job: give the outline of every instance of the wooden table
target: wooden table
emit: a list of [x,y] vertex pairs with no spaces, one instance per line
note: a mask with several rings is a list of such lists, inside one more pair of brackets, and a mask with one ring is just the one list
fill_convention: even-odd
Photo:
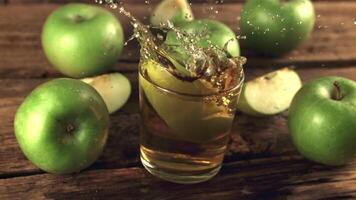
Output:
[[[138,46],[134,43],[129,44],[113,71],[121,71],[130,79],[134,89],[131,98],[124,108],[111,116],[111,126],[109,140],[104,152],[98,161],[89,168],[78,174],[61,176],[49,174],[40,170],[26,159],[20,150],[14,136],[13,125],[14,114],[26,95],[38,85],[50,79],[62,76],[47,62],[41,48],[40,39],[41,28],[47,15],[61,4],[41,3],[37,0],[0,0],[0,195],[0,199],[39,199],[43,198],[60,199],[210,199],[356,199],[356,162],[343,167],[327,167],[307,161],[297,153],[291,142],[287,127],[288,114],[286,113],[267,118],[256,118],[237,113],[237,119],[234,124],[230,146],[221,172],[209,182],[193,185],[182,185],[165,182],[152,176],[145,171],[139,161],[138,126],[138,103],[137,78]],[[248,59],[246,70],[247,80],[284,66],[295,65],[304,82],[324,75],[338,75],[356,80],[356,1],[336,0],[324,1],[320,0],[315,2],[317,21],[312,37],[291,54],[279,58],[259,57],[243,48],[242,52]],[[243,3],[237,0],[231,0],[217,6],[220,14],[213,17],[227,23],[238,33],[238,19]],[[125,6],[135,15],[142,19],[150,13],[145,4],[133,1]],[[209,14],[204,3],[196,3],[193,7],[197,17],[205,17]],[[117,14],[124,25],[128,36],[131,29],[127,20]]]

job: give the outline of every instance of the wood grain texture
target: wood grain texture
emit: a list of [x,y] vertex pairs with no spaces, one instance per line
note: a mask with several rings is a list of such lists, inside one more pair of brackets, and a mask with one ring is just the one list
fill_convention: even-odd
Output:
[[[32,3],[65,3],[76,2],[93,3],[96,1],[94,0],[74,0],[76,1],[70,0],[4,0],[2,1],[7,1],[7,3],[27,4]],[[217,1],[218,3],[218,4],[222,2],[226,4],[226,3],[230,4],[231,3],[242,3],[247,1],[245,0],[198,0],[191,0],[188,2],[195,3],[203,3],[216,4]],[[144,1],[145,0],[121,0],[120,2],[127,4],[145,4]],[[337,2],[344,1],[354,1],[352,0],[311,0],[314,1],[339,1]],[[149,0],[147,1],[151,4],[156,4],[162,0]]]
[[[248,58],[248,67],[266,67],[268,66],[277,67],[285,65],[312,66],[316,65],[321,66],[349,65],[356,64],[356,29],[354,23],[356,16],[356,2],[344,2],[338,3],[334,2],[324,3],[315,3],[318,16],[316,26],[311,38],[290,54],[283,57],[275,58],[257,56],[243,48],[242,51],[244,56]],[[0,56],[2,60],[0,64],[1,73],[14,73],[13,76],[30,74],[32,69],[38,69],[37,77],[55,73],[46,60],[41,48],[40,37],[42,26],[46,18],[59,5],[43,5],[33,4],[35,5],[24,6],[20,5],[0,7]],[[225,22],[238,33],[238,18],[241,8],[241,4],[219,5],[220,14],[216,18]],[[124,53],[121,57],[121,61],[137,62],[138,58],[139,48],[135,42],[131,42],[125,49]],[[139,5],[131,5],[126,8],[146,22],[149,10],[145,6]],[[131,28],[127,19],[119,16],[122,23],[125,28],[126,36],[130,35]],[[198,16],[208,16],[208,12],[201,6],[196,6],[194,9]],[[134,64],[125,66],[118,64],[117,69],[127,70],[132,66],[134,71],[138,67]],[[333,12],[329,12],[330,8],[333,8]],[[234,13],[235,18],[230,15]],[[17,63],[12,61],[17,59]]]
[[[267,118],[257,118],[248,116],[238,113],[232,132],[230,148],[227,153],[226,162],[235,161],[241,159],[247,159],[283,155],[296,155],[295,149],[291,143],[286,125],[287,121],[287,113]],[[34,88],[49,79],[0,79],[0,93],[2,96],[0,99],[0,119],[2,128],[0,130],[0,178],[14,176],[21,174],[26,174],[39,173],[39,170],[27,160],[21,152],[15,139],[13,128],[13,121],[17,108],[24,99]],[[120,111],[111,116],[111,126],[109,140],[104,152],[100,159],[91,167],[92,169],[111,168],[118,168],[130,166],[138,166],[139,162],[138,153],[138,143],[139,125],[137,81],[137,76],[136,72],[124,73],[130,80],[134,89],[130,99],[126,106]],[[304,82],[321,76],[332,75],[344,76],[351,79],[356,80],[356,66],[351,66],[347,67],[326,69],[324,68],[303,68],[297,69]],[[273,69],[259,69],[255,70],[248,70],[246,73],[248,79],[268,72]]]
[[[22,3],[36,2],[32,0],[8,0],[11,4],[0,7],[0,199],[172,199],[303,199],[356,199],[356,162],[343,167],[325,167],[307,161],[298,155],[291,142],[287,126],[288,112],[268,118],[256,118],[237,113],[231,136],[231,140],[222,171],[213,179],[205,183],[187,186],[164,182],[148,174],[141,166],[139,162],[138,142],[139,126],[137,79],[138,46],[134,42],[125,48],[125,53],[112,71],[122,71],[130,80],[134,89],[129,101],[122,110],[112,115],[109,139],[103,154],[92,166],[79,174],[60,176],[44,173],[26,159],[19,148],[13,130],[13,121],[17,108],[28,94],[38,85],[53,78],[62,77],[46,60],[41,48],[40,35],[43,22],[52,11],[61,5],[55,4],[34,4],[22,5]],[[244,55],[248,57],[248,65],[246,69],[247,80],[287,65],[295,65],[304,83],[321,76],[333,75],[342,76],[356,80],[356,30],[354,26],[356,5],[356,1],[334,1],[319,1],[315,3],[318,16],[315,31],[309,40],[288,56],[277,58],[260,57],[242,48]],[[218,6],[220,16],[211,16],[223,21],[238,32],[238,17],[243,3],[232,3],[240,0],[224,1],[228,4]],[[126,7],[139,17],[146,22],[149,11],[145,5],[133,4]],[[209,12],[200,5],[195,5],[194,9],[198,17],[209,16]],[[118,16],[122,22],[128,36],[131,30],[127,19]],[[62,2],[62,0],[35,0],[39,2]],[[135,0],[129,2],[140,2]]]
[[190,186],[168,183],[160,180],[150,175],[143,168],[135,168],[87,171],[75,175],[59,176],[44,174],[0,180],[0,199],[7,199],[100,199],[130,199],[155,200],[182,199],[186,200],[201,199],[222,199],[226,200],[247,199],[298,199],[302,200],[333,199],[354,199],[356,195],[356,162],[343,167],[326,167],[307,162],[297,157],[280,157],[276,158],[267,158],[232,162],[224,165],[219,175],[207,182]]

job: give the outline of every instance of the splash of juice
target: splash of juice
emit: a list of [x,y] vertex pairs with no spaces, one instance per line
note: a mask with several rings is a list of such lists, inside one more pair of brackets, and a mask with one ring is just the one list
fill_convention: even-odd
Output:
[[[118,8],[119,12],[129,18],[132,25],[134,34],[129,40],[136,38],[140,44],[141,48],[140,52],[141,56],[141,62],[153,61],[159,63],[176,78],[183,81],[192,82],[199,79],[204,80],[204,84],[210,87],[211,91],[220,92],[227,90],[240,81],[242,70],[242,66],[247,60],[243,57],[231,57],[225,49],[221,49],[210,42],[209,48],[203,48],[199,47],[198,42],[204,39],[206,33],[204,30],[200,33],[196,34],[187,33],[175,27],[169,21],[162,23],[160,27],[153,27],[148,25],[144,25],[121,6],[120,3],[113,0],[95,0],[99,3],[107,3],[110,7],[114,9]],[[165,36],[169,32],[174,32],[180,44],[178,45],[171,45],[164,43]],[[148,69],[140,69],[145,72]]]
[[[234,119],[236,107],[243,79],[242,65],[245,63],[246,59],[242,57],[231,57],[225,49],[221,49],[210,43],[209,48],[203,48],[198,45],[199,41],[204,39],[204,31],[197,34],[189,34],[175,27],[169,21],[157,27],[148,26],[143,24],[123,8],[109,0],[110,8],[118,8],[119,12],[128,17],[133,27],[133,34],[130,40],[137,39],[141,46],[140,53],[139,75],[141,120],[140,139],[141,160],[146,169],[153,174],[170,181],[182,183],[194,183],[204,181],[212,177],[219,171],[228,142],[230,129]],[[178,40],[179,44],[168,44],[165,40],[166,34],[174,33]]]

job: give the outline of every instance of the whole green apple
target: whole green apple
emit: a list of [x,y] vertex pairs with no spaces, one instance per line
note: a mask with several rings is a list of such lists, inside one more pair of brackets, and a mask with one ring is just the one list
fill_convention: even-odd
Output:
[[105,72],[115,65],[122,51],[123,47],[124,35],[122,27],[117,18],[110,12],[99,7],[83,4],[75,3],[66,5],[54,11],[47,19],[43,28],[42,37],[42,43],[44,51],[51,64],[64,74],[68,76],[78,78],[96,75]]
[[[204,37],[200,38],[197,44],[201,47],[206,48],[210,47],[212,43],[213,44],[222,49],[226,47],[227,52],[233,57],[236,57],[240,55],[240,47],[236,36],[234,32],[226,25],[218,21],[214,20],[207,19],[195,20],[183,24],[178,28],[188,33],[195,34],[195,35],[200,34],[204,35]],[[174,46],[180,44],[179,40],[177,39],[177,35],[174,31],[170,31],[167,35],[165,42],[165,44]]]
[[258,53],[269,55],[278,55],[285,54],[293,50],[301,43],[308,38],[314,26],[315,20],[315,13],[313,5],[310,0],[291,0],[287,1],[277,0],[248,0],[245,5],[242,12],[240,24],[242,33],[246,38],[245,42],[247,47]]
[[323,164],[332,165],[343,165],[355,158],[356,154],[356,84],[354,81],[339,77],[324,77],[308,83],[297,93],[291,104],[288,125],[294,144],[302,155],[309,159]]
[[64,78],[53,80],[43,84],[37,88],[26,98],[17,111],[14,122],[16,137],[21,149],[28,159],[41,169],[48,172],[62,174],[78,172],[95,162],[102,152],[107,140],[109,124],[109,115],[104,101],[94,88],[87,84],[78,80]]

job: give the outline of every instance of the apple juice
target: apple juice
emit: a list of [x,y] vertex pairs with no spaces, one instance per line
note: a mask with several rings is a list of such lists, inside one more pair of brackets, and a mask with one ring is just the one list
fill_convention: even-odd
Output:
[[[185,183],[189,183],[200,182],[208,179],[215,175],[220,169],[229,138],[229,133],[234,117],[235,109],[240,91],[240,85],[225,94],[221,94],[206,96],[197,96],[181,94],[166,90],[154,84],[144,72],[140,71],[139,75],[140,87],[140,109],[141,113],[140,134],[140,142],[141,160],[145,167],[152,173],[164,179],[176,182]],[[141,63],[141,69],[145,67],[145,63]],[[220,101],[225,98],[225,102]]]
[[[141,41],[141,56],[139,70],[140,110],[141,114],[140,133],[140,144],[141,160],[146,169],[157,176],[170,181],[181,183],[193,183],[205,181],[217,174],[221,166],[228,143],[230,130],[234,119],[236,106],[241,90],[243,77],[242,66],[245,61],[242,57],[220,60],[212,49],[204,49],[200,53],[213,61],[204,69],[197,63],[185,63],[175,58],[170,48],[163,44],[152,47],[153,38],[146,39],[142,36]],[[210,66],[215,69],[209,69],[215,72],[207,72]],[[183,52],[190,50],[182,47]]]
[[[217,174],[220,169],[229,138],[229,133],[234,119],[237,103],[241,90],[244,77],[242,67],[246,60],[242,57],[233,57],[227,51],[212,44],[205,48],[198,46],[199,41],[204,38],[203,34],[189,34],[174,27],[170,22],[162,23],[160,28],[146,26],[141,23],[121,6],[118,11],[130,18],[134,33],[132,39],[136,38],[140,44],[139,85],[141,119],[140,126],[140,148],[142,165],[152,174],[169,181],[181,183],[195,183],[207,180]],[[165,43],[165,39],[168,34],[176,34],[178,43]]]

